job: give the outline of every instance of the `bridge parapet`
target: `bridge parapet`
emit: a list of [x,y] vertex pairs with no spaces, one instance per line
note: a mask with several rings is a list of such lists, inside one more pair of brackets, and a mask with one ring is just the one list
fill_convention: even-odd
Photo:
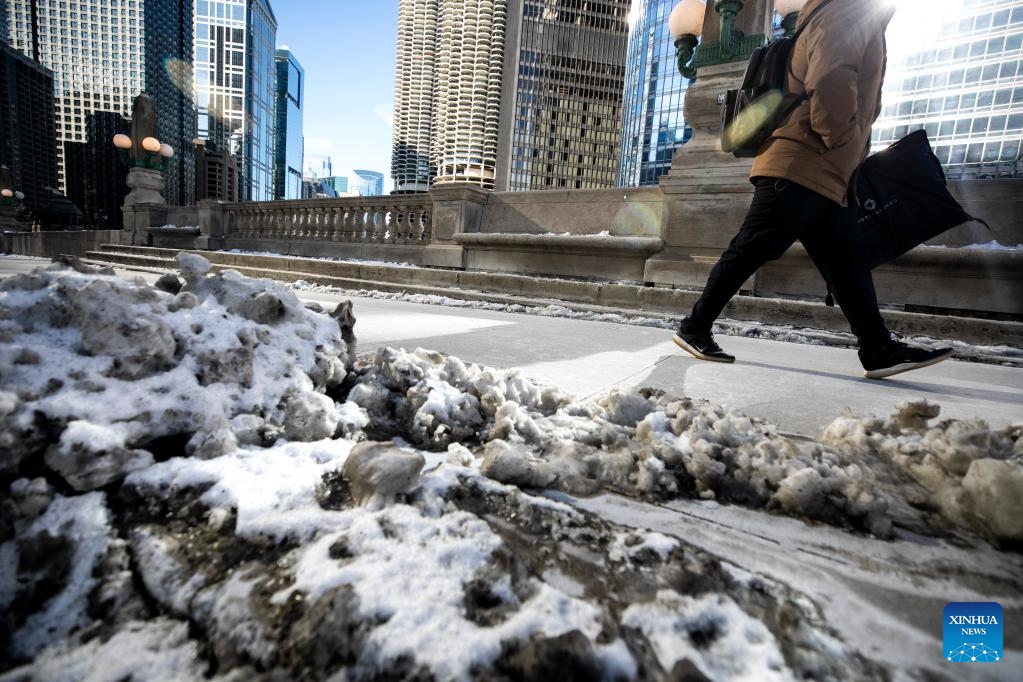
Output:
[[229,243],[238,240],[269,242],[298,240],[376,244],[426,245],[432,242],[431,214],[432,202],[428,194],[358,197],[223,204],[224,228],[222,238]]

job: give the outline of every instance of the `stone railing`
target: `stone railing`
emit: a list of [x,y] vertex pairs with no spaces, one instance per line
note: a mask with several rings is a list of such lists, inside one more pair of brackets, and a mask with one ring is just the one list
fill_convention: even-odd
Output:
[[299,240],[334,242],[416,245],[428,245],[433,238],[431,222],[432,203],[429,194],[341,198],[229,204],[224,205],[224,236],[227,240],[292,241]]

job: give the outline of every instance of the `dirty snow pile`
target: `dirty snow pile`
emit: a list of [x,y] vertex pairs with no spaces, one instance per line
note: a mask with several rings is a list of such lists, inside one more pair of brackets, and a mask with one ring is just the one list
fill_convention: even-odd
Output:
[[496,371],[420,349],[410,352],[382,347],[373,359],[355,368],[361,378],[347,399],[368,411],[377,437],[402,436],[423,449],[439,449],[455,443],[474,448],[484,474],[508,484],[588,495],[606,488],[656,498],[697,497],[768,509],[892,537],[893,524],[933,532],[952,526],[967,527],[996,541],[1023,542],[1023,424],[993,432],[983,421],[950,421],[928,426],[941,408],[924,402],[907,403],[889,420],[841,417],[826,429],[819,443],[786,438],[772,425],[714,405],[651,391],[617,392],[579,403],[549,387],[537,387],[516,370]]
[[923,512],[938,509],[948,530],[975,529],[996,540],[1019,540],[1021,512],[1004,504],[1020,495],[1020,429],[994,433],[978,422],[928,425],[937,408],[913,403],[890,420],[840,418],[818,443],[788,441],[767,424],[710,405],[648,392],[616,393],[584,403],[531,381],[516,370],[494,370],[423,350],[383,349],[356,362],[352,307],[344,302],[331,314],[303,306],[284,286],[226,271],[215,275],[201,256],[181,255],[179,270],[151,287],[71,263],[0,281],[0,682],[28,680],[527,679],[878,679],[890,671],[844,646],[804,596],[658,533],[628,530],[522,488],[588,493],[607,488],[658,498],[693,496],[767,508],[888,535],[894,523],[938,531]]

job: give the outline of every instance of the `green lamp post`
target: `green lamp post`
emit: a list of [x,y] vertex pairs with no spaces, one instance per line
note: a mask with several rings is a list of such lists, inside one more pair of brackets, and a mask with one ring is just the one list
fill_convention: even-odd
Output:
[[668,21],[669,31],[675,38],[677,64],[679,72],[688,79],[695,79],[697,72],[695,61],[695,53],[703,27],[706,6],[704,0],[682,0],[673,8]]
[[738,44],[744,36],[742,32],[734,29],[735,18],[744,5],[743,0],[715,0],[715,9],[720,17],[720,40],[719,44],[722,58],[727,61],[736,56]]

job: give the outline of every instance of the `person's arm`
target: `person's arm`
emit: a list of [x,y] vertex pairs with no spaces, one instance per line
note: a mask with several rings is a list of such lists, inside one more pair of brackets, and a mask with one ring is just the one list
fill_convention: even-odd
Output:
[[[860,126],[859,97],[860,69],[866,49],[874,37],[875,22],[866,17],[849,15],[847,20],[842,16],[821,17],[823,25],[807,28],[808,69],[806,79],[806,91],[809,95],[811,127],[821,138],[828,150],[847,144]],[[868,116],[875,112],[862,112]]]

